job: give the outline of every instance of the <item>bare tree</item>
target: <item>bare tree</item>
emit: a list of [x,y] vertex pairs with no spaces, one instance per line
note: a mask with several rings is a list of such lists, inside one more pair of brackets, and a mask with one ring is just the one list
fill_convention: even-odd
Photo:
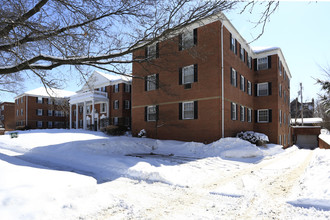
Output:
[[[57,86],[50,70],[65,65],[73,65],[83,74],[87,72],[82,67],[91,67],[119,74],[127,74],[127,64],[134,62],[143,62],[143,58],[134,60],[131,53],[160,39],[170,38],[172,34],[189,24],[206,17],[216,14],[220,11],[232,10],[239,1],[209,0],[202,1],[196,0],[173,0],[163,1],[141,0],[93,0],[87,1],[65,0],[41,0],[37,1],[25,0],[3,0],[0,9],[0,83],[4,83],[3,79],[11,79],[11,77],[21,77],[22,72],[31,71],[38,77],[45,86]],[[259,22],[265,24],[269,15],[279,6],[273,2],[267,2],[265,12]],[[252,10],[256,3],[250,1],[243,10]]]

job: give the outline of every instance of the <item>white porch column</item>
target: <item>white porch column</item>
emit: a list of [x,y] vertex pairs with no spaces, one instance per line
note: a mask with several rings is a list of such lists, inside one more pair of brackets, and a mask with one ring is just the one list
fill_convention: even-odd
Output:
[[93,98],[92,103],[92,121],[91,124],[94,131],[95,127],[94,129],[94,124],[95,122],[94,123],[95,117],[95,112],[94,107],[95,109],[94,103],[95,105],[94,100]]
[[86,109],[87,105],[86,107],[86,101],[84,101],[83,110],[83,129],[87,129],[86,114]]
[[79,112],[78,107],[79,107],[77,102],[76,107],[76,129],[78,129],[79,125],[78,120],[78,116]]
[[70,112],[69,110],[70,123],[69,128],[72,129],[72,113],[71,115],[72,110],[72,106],[70,103]]
[[109,118],[109,101],[107,101],[106,104],[107,118]]

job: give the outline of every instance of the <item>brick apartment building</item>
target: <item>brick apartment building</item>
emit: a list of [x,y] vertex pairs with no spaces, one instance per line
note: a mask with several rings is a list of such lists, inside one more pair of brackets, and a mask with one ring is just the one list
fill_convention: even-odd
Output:
[[208,143],[224,137],[230,137],[241,131],[254,131],[267,134],[271,143],[278,143],[286,146],[291,143],[289,126],[290,118],[289,108],[290,92],[290,72],[280,48],[270,48],[252,49],[225,16],[213,16],[192,24],[169,39],[154,43],[143,50],[136,51],[133,55],[134,59],[146,60],[146,62],[133,62],[133,76],[143,76],[145,80],[133,78],[132,87],[132,134],[136,136],[141,129],[145,129],[148,137],[154,138],[204,142]]
[[131,121],[131,79],[127,77],[116,75],[116,76],[103,73],[95,70],[87,82],[77,94],[70,97],[70,128],[80,128],[97,130],[110,124],[117,125],[121,125],[130,127]]
[[67,128],[68,126],[67,122],[68,102],[68,98],[75,93],[68,91],[55,89],[49,90],[51,89],[46,90],[44,87],[42,87],[26,92],[16,97],[15,98],[15,104],[14,111],[16,124],[16,128],[29,128],[33,129],[38,128]]
[[14,130],[16,126],[15,125],[15,113],[14,115],[15,109],[15,103],[9,102],[2,102],[4,103],[0,103],[0,128],[3,127],[6,131],[10,130]]

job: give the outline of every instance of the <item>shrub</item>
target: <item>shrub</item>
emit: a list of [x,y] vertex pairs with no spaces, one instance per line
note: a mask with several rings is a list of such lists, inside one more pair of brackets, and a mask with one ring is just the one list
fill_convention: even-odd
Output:
[[106,128],[102,129],[103,131],[104,132],[109,135],[115,136],[119,136],[124,135],[127,130],[127,127],[125,126],[117,125],[119,126],[112,125],[107,126]]
[[263,146],[267,143],[269,142],[268,136],[264,134],[251,131],[245,131],[247,132],[243,132],[237,133],[236,137],[237,137],[244,140],[248,141],[253,144],[256,144],[258,146]]

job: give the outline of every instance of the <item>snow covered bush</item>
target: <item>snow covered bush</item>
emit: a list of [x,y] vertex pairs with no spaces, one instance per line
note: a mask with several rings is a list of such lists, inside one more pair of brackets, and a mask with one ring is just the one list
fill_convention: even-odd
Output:
[[127,127],[125,126],[120,126],[111,125],[107,126],[104,130],[105,133],[109,135],[116,136],[120,136],[124,135],[127,130]]
[[141,137],[145,138],[147,133],[146,133],[145,129],[143,129],[138,133],[138,137],[143,138]]
[[269,142],[268,136],[264,134],[251,131],[245,131],[247,132],[243,132],[237,133],[236,137],[237,137],[244,140],[248,141],[253,144],[256,144],[258,146],[262,146]]

